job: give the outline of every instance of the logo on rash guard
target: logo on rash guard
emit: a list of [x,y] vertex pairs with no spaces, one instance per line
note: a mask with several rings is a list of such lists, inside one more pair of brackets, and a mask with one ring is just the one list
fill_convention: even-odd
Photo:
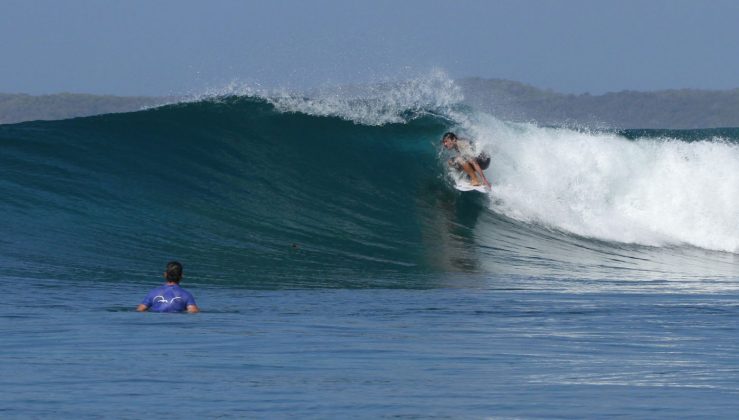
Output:
[[163,296],[159,295],[154,297],[153,302],[158,303],[162,302],[160,303],[170,304],[174,302],[175,300],[179,299],[181,300],[182,298],[178,296],[179,297],[174,297],[170,300],[168,300]]

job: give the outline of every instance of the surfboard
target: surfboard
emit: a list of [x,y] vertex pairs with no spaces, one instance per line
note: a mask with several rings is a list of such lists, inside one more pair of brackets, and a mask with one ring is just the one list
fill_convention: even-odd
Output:
[[466,192],[467,191],[477,191],[483,193],[487,193],[488,191],[484,185],[472,186],[468,180],[464,179],[459,179],[455,180],[455,184],[454,186],[457,190]]

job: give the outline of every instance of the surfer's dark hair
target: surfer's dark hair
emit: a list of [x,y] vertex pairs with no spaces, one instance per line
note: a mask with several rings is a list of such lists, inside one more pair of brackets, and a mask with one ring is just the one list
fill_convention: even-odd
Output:
[[182,277],[183,268],[181,263],[176,261],[172,261],[167,264],[166,273],[166,279],[170,282],[175,282],[179,283]]
[[456,140],[458,139],[455,133],[451,132],[447,132],[443,135],[442,140],[442,142],[448,139],[452,140]]

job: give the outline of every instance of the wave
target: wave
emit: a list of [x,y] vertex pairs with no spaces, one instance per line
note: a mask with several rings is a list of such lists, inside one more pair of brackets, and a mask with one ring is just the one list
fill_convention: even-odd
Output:
[[[0,194],[5,197],[0,206],[2,276],[25,278],[95,279],[101,281],[145,280],[166,259],[184,260],[199,281],[253,287],[420,287],[449,283],[455,274],[584,278],[675,278],[736,276],[738,242],[739,136],[685,140],[678,137],[648,137],[507,123],[458,105],[454,85],[435,75],[428,80],[343,96],[333,93],[314,96],[215,96],[133,113],[0,126]],[[450,186],[437,140],[449,129],[474,138],[494,157],[489,173],[494,188],[490,195],[457,192]]]

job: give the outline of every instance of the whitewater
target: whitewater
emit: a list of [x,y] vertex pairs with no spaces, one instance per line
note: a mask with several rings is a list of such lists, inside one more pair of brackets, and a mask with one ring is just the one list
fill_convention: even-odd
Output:
[[506,125],[484,115],[470,130],[493,154],[497,164],[494,169],[496,184],[492,197],[495,203],[491,210],[528,223],[537,223],[567,232],[600,240],[653,246],[688,245],[714,250],[736,253],[739,248],[739,204],[736,193],[739,189],[739,146],[736,141],[708,136],[698,141],[687,142],[675,137],[629,139],[617,133],[596,133],[558,128],[543,128],[530,125]]
[[[737,410],[739,345],[739,128],[692,130],[592,129],[506,121],[465,106],[459,88],[440,70],[411,80],[360,86],[331,86],[309,92],[267,91],[236,83],[153,109],[64,120],[0,125],[0,285],[5,292],[0,312],[0,414],[10,417],[140,415],[143,406],[150,415],[172,416],[164,393],[188,396],[177,404],[193,416],[282,417],[606,417],[731,416]],[[493,159],[486,173],[493,186],[489,194],[454,190],[439,139],[446,130],[471,139]],[[133,310],[149,289],[159,284],[165,263],[175,258],[185,264],[184,286],[193,292],[203,313],[193,316],[135,314]],[[166,380],[177,366],[177,381]]]

